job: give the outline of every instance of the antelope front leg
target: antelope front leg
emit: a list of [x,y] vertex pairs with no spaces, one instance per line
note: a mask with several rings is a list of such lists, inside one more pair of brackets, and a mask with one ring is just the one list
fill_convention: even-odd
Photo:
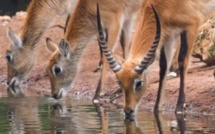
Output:
[[105,77],[107,72],[107,64],[108,66],[107,61],[103,55],[102,62],[103,60],[102,72],[100,76],[100,77],[96,90],[93,100],[94,103],[98,103],[99,102],[99,98],[105,83],[104,79],[105,81]]
[[177,45],[175,47],[175,51],[174,55],[170,69],[171,72],[177,72],[177,74],[179,70],[178,63],[178,58],[180,49],[180,45],[181,43],[179,38],[178,38],[175,45]]
[[[185,95],[184,91],[185,87],[185,83],[187,72],[189,62],[193,47],[193,46],[195,39],[195,33],[197,33],[195,29],[193,31],[193,29],[189,31],[185,31],[181,33],[181,46],[178,59],[179,64],[180,76],[180,83],[179,94],[177,103],[176,114],[182,114],[184,113],[185,103]],[[191,31],[193,32],[190,32]]]
[[157,97],[154,109],[154,112],[157,112],[162,110],[164,94],[165,94],[164,91],[166,79],[167,74],[170,67],[173,55],[173,45],[175,41],[176,36],[173,35],[172,37],[166,37],[163,43],[164,43],[164,45],[161,49],[160,56],[160,65],[159,63],[160,69],[160,77],[158,91]]
[[[111,51],[113,47],[117,42],[119,37],[120,31],[120,27],[121,29],[119,22],[116,22],[118,21],[110,23],[107,27],[108,39],[107,43],[108,41],[108,46]],[[95,95],[93,99],[93,102],[96,103],[98,102],[100,94],[101,94],[102,90],[104,87],[105,83],[105,79],[107,72],[108,63],[106,58],[104,55],[102,60],[103,62],[102,70],[99,82],[98,83],[97,89],[96,90]]]
[[164,50],[164,47],[161,48],[160,57],[160,65],[159,63],[160,69],[160,79],[159,84],[157,97],[154,109],[154,112],[157,112],[161,110],[162,108],[162,102],[164,94],[163,87],[164,87],[164,83],[166,78],[167,68],[167,61]]

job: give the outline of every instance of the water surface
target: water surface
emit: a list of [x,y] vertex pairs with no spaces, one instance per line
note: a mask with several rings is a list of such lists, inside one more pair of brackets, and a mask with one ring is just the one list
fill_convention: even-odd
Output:
[[168,134],[185,133],[190,134],[195,133],[215,133],[215,117],[211,116],[199,116],[187,115],[186,117],[180,116],[176,117],[174,114],[156,115],[152,113],[144,111],[138,111],[136,116],[136,120],[132,122],[124,121],[123,113],[121,107],[114,105],[109,104],[104,107],[97,105],[92,105],[91,100],[83,99],[76,99],[72,97],[59,101],[55,101],[47,97],[28,97],[19,89],[9,90],[8,94],[4,97],[0,98],[0,134],[21,134],[25,133],[30,134],[89,134],[149,134],[155,134],[159,133],[164,134]]

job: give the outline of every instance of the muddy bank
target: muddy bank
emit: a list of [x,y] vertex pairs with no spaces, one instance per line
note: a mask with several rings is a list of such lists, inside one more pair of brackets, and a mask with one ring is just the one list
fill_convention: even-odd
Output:
[[[187,111],[197,113],[215,113],[215,105],[212,103],[215,102],[215,85],[213,73],[213,69],[202,68],[203,69],[191,69],[187,76],[187,82],[186,97],[186,101],[188,105]],[[59,43],[60,39],[63,38],[63,30],[59,28],[55,27],[47,30],[38,44],[38,56],[37,61],[33,69],[24,81],[25,86],[26,86],[24,91],[28,93],[29,96],[50,96],[50,84],[46,74],[47,59],[49,58],[50,54],[47,50],[45,46],[45,41],[46,37],[50,37],[55,43]],[[74,82],[74,86],[69,90],[69,96],[77,95],[80,97],[86,97],[92,99],[99,79],[100,72],[96,73],[93,73],[93,70],[97,67],[99,59],[98,48],[96,41],[91,41],[93,42],[89,43],[82,60],[82,63],[80,67],[80,71],[77,76]],[[6,82],[6,76],[7,72],[5,56],[5,51],[9,48],[10,42],[6,35],[7,27],[11,27],[18,34],[23,23],[23,19],[17,19],[16,17],[12,17],[12,20],[6,25],[0,25],[0,43],[1,47],[0,52],[0,82],[4,85]],[[149,74],[150,84],[143,99],[141,103],[140,108],[147,109],[153,109],[154,104],[156,97],[158,85],[159,68],[157,60],[152,66]],[[164,105],[164,111],[174,111],[177,99],[179,86],[179,77],[172,79],[167,81],[166,86],[166,95]],[[116,82],[115,76],[110,69],[107,77],[107,81],[105,85],[104,93],[110,93],[114,91],[119,88]],[[200,68],[205,64],[198,61],[198,59],[192,58],[190,65],[190,68]],[[61,18],[57,18],[53,25],[56,24],[64,25],[65,20],[65,16]],[[6,96],[6,91],[5,86],[2,87],[0,96]],[[120,98],[115,101],[115,103],[122,104],[122,98]]]

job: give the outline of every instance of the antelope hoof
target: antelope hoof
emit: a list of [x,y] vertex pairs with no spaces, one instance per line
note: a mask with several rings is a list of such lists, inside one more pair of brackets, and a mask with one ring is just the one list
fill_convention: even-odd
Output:
[[98,93],[96,92],[95,96],[93,98],[93,102],[94,104],[98,104],[100,101],[100,94],[102,93]]
[[187,106],[189,106],[185,103],[181,105],[180,104],[178,105],[177,106],[175,113],[178,115],[186,113],[185,112]]
[[95,99],[97,98],[93,99],[93,103],[96,104],[100,103],[99,102],[99,99]]

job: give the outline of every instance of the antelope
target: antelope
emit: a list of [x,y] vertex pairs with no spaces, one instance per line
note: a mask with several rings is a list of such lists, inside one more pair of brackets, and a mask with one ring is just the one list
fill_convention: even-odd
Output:
[[8,62],[8,85],[11,85],[13,82],[15,85],[19,85],[21,81],[29,72],[32,68],[35,62],[36,58],[36,53],[37,53],[36,49],[36,45],[41,38],[44,32],[50,25],[53,20],[56,16],[60,16],[65,14],[69,14],[76,4],[77,0],[32,0],[32,1],[28,7],[27,12],[27,17],[26,19],[19,35],[15,34],[11,28],[8,28],[7,34],[12,43],[11,48],[6,53],[6,58]]
[[[147,69],[153,61],[155,53],[155,50],[158,44],[162,45],[161,46],[160,59],[160,78],[157,97],[154,108],[154,113],[161,111],[163,107],[164,92],[164,88],[166,79],[167,70],[169,70],[170,65],[171,61],[174,42],[179,36],[181,41],[178,61],[179,65],[180,75],[180,83],[179,94],[176,109],[176,114],[183,114],[185,106],[185,93],[184,91],[186,86],[185,83],[188,65],[196,36],[199,27],[202,22],[204,16],[213,10],[215,6],[215,0],[204,0],[200,1],[190,0],[189,1],[185,0],[180,1],[176,0],[146,0],[143,4],[141,8],[140,14],[137,26],[137,30],[132,40],[131,46],[127,60],[117,60],[111,52],[106,43],[106,38],[104,38],[103,31],[100,24],[98,24],[99,28],[99,38],[102,49],[111,67],[115,74],[119,84],[122,89],[125,102],[124,108],[124,112],[126,116],[130,116],[134,114],[139,103],[147,87]],[[157,11],[153,14],[151,4],[153,5],[156,10]],[[112,35],[112,31],[105,30],[107,36],[109,31]],[[159,24],[159,20],[156,14],[157,13],[160,19],[161,28]],[[155,40],[153,39],[156,32]],[[155,14],[156,21],[155,22],[154,15]],[[160,37],[160,43],[158,42]],[[162,31],[160,31],[160,27]]]
[[[52,95],[55,99],[59,99],[66,95],[66,93],[70,87],[71,87],[76,75],[79,70],[79,66],[80,60],[85,49],[87,43],[91,41],[96,37],[97,33],[96,12],[96,5],[98,2],[101,7],[101,13],[103,17],[102,23],[105,28],[113,34],[108,36],[108,46],[112,49],[117,42],[122,31],[123,40],[122,42],[124,47],[123,49],[123,53],[126,53],[128,50],[130,40],[130,32],[132,29],[133,16],[137,13],[140,6],[143,0],[135,0],[137,1],[129,0],[122,0],[118,1],[112,0],[105,1],[97,0],[79,0],[74,12],[72,14],[70,19],[68,23],[68,27],[65,34],[64,38],[60,42],[58,46],[50,40],[52,39],[47,38],[47,47],[52,53],[47,69],[48,75],[50,79],[51,87],[52,91]],[[102,72],[96,92],[94,98],[94,102],[98,102],[99,96],[104,86],[104,80],[106,75],[107,65],[107,61],[103,58],[104,63],[102,68]]]

